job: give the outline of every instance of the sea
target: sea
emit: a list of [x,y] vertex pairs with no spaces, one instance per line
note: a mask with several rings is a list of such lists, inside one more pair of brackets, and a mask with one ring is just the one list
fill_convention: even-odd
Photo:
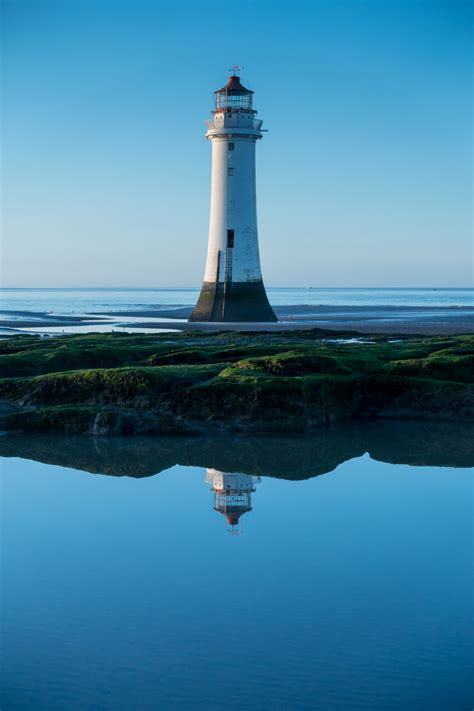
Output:
[[[22,288],[0,289],[0,309],[11,311],[48,312],[63,315],[114,312],[137,309],[151,309],[192,306],[196,303],[199,293],[199,288],[188,288],[124,289],[109,288],[43,289],[30,289]],[[474,290],[469,288],[458,289],[416,288],[308,288],[266,288],[272,306],[350,306],[439,307],[473,306],[474,301]]]

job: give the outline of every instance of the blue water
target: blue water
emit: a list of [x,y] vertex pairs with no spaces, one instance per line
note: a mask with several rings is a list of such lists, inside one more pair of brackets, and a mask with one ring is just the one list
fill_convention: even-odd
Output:
[[[252,495],[253,510],[243,516],[239,535],[230,535],[225,518],[215,510],[203,466],[215,466],[216,455],[207,447],[202,466],[173,466],[151,477],[139,465],[149,462],[146,442],[119,445],[99,440],[56,440],[53,447],[32,443],[29,456],[58,461],[71,457],[70,468],[20,458],[24,444],[3,462],[3,711],[163,710],[256,709],[467,711],[472,708],[472,528],[472,469],[456,468],[456,446],[453,440],[442,458],[445,466],[392,464],[372,459],[354,439],[352,457],[333,468],[331,447],[323,468],[329,473],[297,482],[262,476]],[[413,445],[400,457],[389,436],[381,448],[388,460],[411,461]],[[80,470],[122,472],[126,460],[132,476],[113,477]],[[430,446],[415,455],[421,463],[434,460]],[[288,476],[302,476],[303,462],[297,458]],[[267,442],[253,450],[252,465],[255,469]],[[114,451],[125,452],[113,464]],[[421,440],[409,425],[414,442]],[[324,450],[323,439],[313,451]],[[278,469],[278,455],[270,471]]]
[[[180,289],[0,289],[0,308],[4,310],[53,312],[59,314],[84,313],[157,307],[184,306],[195,305],[200,291],[196,288],[184,288]],[[382,306],[472,306],[474,302],[474,289],[347,289],[271,288],[267,292],[272,305],[287,305]]]

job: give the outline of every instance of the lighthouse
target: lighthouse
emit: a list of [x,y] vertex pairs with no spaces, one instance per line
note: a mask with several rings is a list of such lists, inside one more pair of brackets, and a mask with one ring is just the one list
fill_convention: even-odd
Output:
[[257,224],[255,154],[256,142],[262,138],[262,121],[256,118],[256,112],[253,108],[253,92],[244,87],[235,71],[225,86],[215,92],[215,107],[212,120],[207,121],[206,137],[212,144],[211,206],[207,258],[203,283],[199,298],[189,320],[200,322],[275,322],[277,319],[269,303],[262,278],[259,251]]

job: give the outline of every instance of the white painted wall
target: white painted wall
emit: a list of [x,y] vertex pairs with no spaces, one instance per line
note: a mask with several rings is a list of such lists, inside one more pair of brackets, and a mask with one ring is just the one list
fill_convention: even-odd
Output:
[[[208,251],[204,281],[211,282],[216,280],[218,252],[225,253],[228,229],[234,229],[235,239],[232,260],[232,281],[237,282],[261,281],[261,273],[258,243],[256,204],[255,143],[262,136],[260,129],[262,121],[254,119],[254,114],[242,112],[216,113],[213,120],[207,122],[208,130],[206,136],[212,143],[211,202]],[[225,279],[224,265],[221,261],[219,272],[219,282]],[[234,143],[234,150],[229,152],[229,142]],[[233,169],[233,175],[229,175],[229,169]]]

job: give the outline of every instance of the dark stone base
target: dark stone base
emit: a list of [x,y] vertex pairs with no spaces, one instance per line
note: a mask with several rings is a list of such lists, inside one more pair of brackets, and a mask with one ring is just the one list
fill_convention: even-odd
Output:
[[274,322],[278,320],[270,304],[262,281],[256,282],[214,283],[204,282],[201,291],[198,301],[188,321],[203,322]]

